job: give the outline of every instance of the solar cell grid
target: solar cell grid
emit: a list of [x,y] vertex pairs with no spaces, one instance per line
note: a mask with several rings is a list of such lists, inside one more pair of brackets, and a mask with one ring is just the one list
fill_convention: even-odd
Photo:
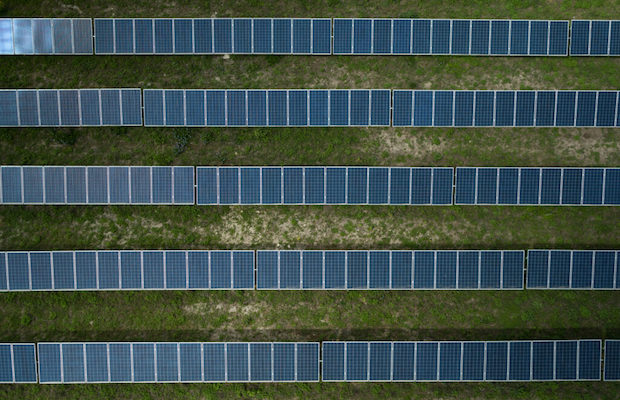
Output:
[[606,290],[619,289],[613,276],[617,276],[618,251],[611,250],[584,251],[580,250],[528,250],[527,289],[573,289],[596,290]]
[[303,252],[299,251],[257,250],[257,289],[262,290],[294,289],[315,290],[333,289],[338,290],[420,290],[460,289],[497,290],[523,289],[524,251],[456,251],[452,250],[404,251],[346,250],[334,251],[315,250]]
[[[504,205],[508,204],[517,205],[529,204],[552,205],[613,205],[616,201],[617,193],[609,191],[608,199],[603,199],[604,184],[612,188],[616,188],[614,169],[602,168],[496,168],[486,167],[482,168],[462,167],[456,167],[455,204],[497,204]],[[609,174],[610,178],[606,181],[604,177]]]
[[570,56],[614,56],[620,54],[620,21],[616,20],[572,20],[571,25],[570,42],[571,40]]
[[156,19],[95,19],[95,54],[277,54],[331,54],[331,19],[291,19],[245,18],[181,19]]
[[[534,381],[593,380],[600,379],[601,340],[579,340],[573,341],[448,342],[323,342],[322,381],[329,381],[476,381]],[[585,368],[577,377],[578,367]]]
[[[197,182],[198,204],[238,204],[239,190],[244,194],[241,202],[257,202],[259,192],[263,192],[261,204],[279,204],[283,202],[289,204],[407,204],[448,205],[452,203],[453,168],[386,168],[348,167],[244,167],[256,170],[261,169],[261,185],[258,184],[258,178],[239,180],[240,167],[197,167]],[[426,170],[429,174],[425,178],[413,180],[411,184],[415,191],[424,190],[426,194],[424,200],[414,196],[409,200],[410,186],[409,177],[413,175],[411,171]]]

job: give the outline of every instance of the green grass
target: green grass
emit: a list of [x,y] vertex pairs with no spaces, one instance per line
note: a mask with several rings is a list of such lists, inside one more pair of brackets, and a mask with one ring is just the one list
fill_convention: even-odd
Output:
[[[541,291],[479,292],[178,292],[11,293],[0,296],[0,341],[217,340],[466,340],[620,338],[620,296],[619,292]],[[0,250],[115,249],[250,249],[273,248],[333,249],[437,249],[618,248],[620,209],[609,207],[409,207],[365,206],[301,207],[151,207],[7,206],[0,208]],[[207,129],[121,128],[39,129],[0,129],[0,164],[117,165],[306,165],[449,166],[620,166],[620,143],[618,129],[307,128]],[[0,67],[0,88],[136,87],[141,88],[364,88],[493,89],[619,89],[620,58],[512,57],[415,57],[195,56],[117,56],[59,57],[4,57]],[[414,2],[313,0],[281,1],[189,2],[92,0],[74,5],[56,0],[38,1],[0,1],[0,14],[7,16],[84,17],[203,17],[218,16],[528,18],[538,19],[613,18],[620,14],[620,2],[504,0],[493,2],[453,0]],[[243,384],[144,385],[0,385],[0,398],[90,399],[108,397],[132,399],[333,398],[436,398],[543,399],[618,398],[619,384],[599,382],[572,383],[452,384]]]

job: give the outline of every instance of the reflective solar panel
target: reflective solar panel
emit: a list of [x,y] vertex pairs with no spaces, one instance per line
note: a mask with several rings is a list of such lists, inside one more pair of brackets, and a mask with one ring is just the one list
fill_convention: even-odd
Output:
[[143,204],[194,204],[194,167],[65,167],[47,166],[43,167],[31,166],[16,167],[2,166],[0,180],[2,184],[1,197],[3,204],[25,203],[54,204]]
[[618,289],[616,276],[618,272],[618,250],[598,250],[594,251],[576,250],[528,250],[527,275],[527,288],[536,289],[582,289],[605,290]]
[[406,204],[451,205],[452,201],[453,168],[389,168],[345,167],[254,167],[250,170],[239,167],[197,167],[197,204],[297,204]]
[[456,172],[455,204],[474,204],[481,205],[485,204],[504,205],[613,205],[618,203],[618,192],[615,188],[619,186],[617,169],[597,168],[527,168],[457,167]]
[[50,54],[83,55],[93,54],[92,20],[85,18],[56,18],[52,19],[46,18],[6,18],[0,20],[0,55],[27,55]]
[[[334,251],[314,250],[310,251],[278,250],[257,250],[257,288],[266,290],[299,289],[311,290],[316,289],[368,289],[372,290],[389,289],[489,289],[493,290],[506,289],[523,289],[524,261],[524,251],[456,251],[450,250],[434,251]],[[467,276],[474,276],[469,281]]]
[[[186,343],[182,342],[132,343],[91,342],[87,343],[38,343],[40,383],[176,382],[231,382],[238,381],[261,382],[285,381],[304,382],[319,382],[319,343]],[[0,344],[0,382],[11,373],[11,369],[5,370],[5,360],[11,361],[9,350],[15,349],[15,379],[6,382],[36,382],[36,363],[34,355],[34,345],[10,344]],[[27,345],[31,351],[31,359],[18,353]]]
[[392,122],[393,126],[492,126],[496,127],[525,126],[580,126],[584,127],[605,126],[611,127],[616,123],[619,92],[614,91],[455,91],[393,90],[393,113]]
[[212,19],[95,19],[95,54],[277,54],[331,54],[331,19],[280,19],[258,18],[216,18]]
[[37,364],[35,352],[35,345],[30,343],[0,343],[0,383],[37,383]]
[[196,289],[200,290],[215,289],[254,289],[254,252],[238,250],[234,251],[135,251],[64,251],[42,252],[0,252],[0,291],[42,291],[124,289],[131,290],[156,289]]
[[323,342],[322,381],[439,381],[443,382],[458,381],[539,381],[594,380],[600,379],[601,340],[575,340],[571,341],[465,342]]
[[571,30],[570,39],[571,43],[570,56],[615,56],[620,55],[620,21],[616,20],[573,20],[571,23]]
[[177,90],[144,89],[144,106],[145,126],[390,126],[390,102],[391,96],[389,90],[267,90]]

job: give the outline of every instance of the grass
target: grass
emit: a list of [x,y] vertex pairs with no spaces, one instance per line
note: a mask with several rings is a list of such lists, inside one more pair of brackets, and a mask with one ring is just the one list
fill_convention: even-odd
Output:
[[[215,340],[432,340],[620,338],[620,295],[616,292],[557,291],[463,292],[177,292],[5,293],[0,298],[0,341]],[[384,206],[268,207],[151,207],[7,206],[0,208],[0,250],[301,248],[308,249],[437,249],[618,248],[618,207],[389,207]],[[9,129],[0,129],[0,164],[117,165],[295,165],[484,166],[620,166],[620,142],[617,129],[339,128],[175,129],[151,128]],[[620,58],[514,57],[417,57],[195,56],[159,56],[5,57],[0,65],[0,87],[19,88],[137,87],[142,88],[387,88],[472,89],[619,89]],[[599,0],[548,2],[513,0],[491,2],[454,0],[415,2],[312,0],[281,1],[189,2],[91,0],[73,5],[54,0],[0,1],[0,14],[8,16],[84,17],[205,17],[218,16],[526,18],[540,19],[611,18],[620,13],[620,3]],[[315,384],[0,385],[0,398],[59,399],[114,397],[130,399],[337,398],[440,398],[539,399],[617,398],[618,383],[582,382],[576,383],[450,384]]]

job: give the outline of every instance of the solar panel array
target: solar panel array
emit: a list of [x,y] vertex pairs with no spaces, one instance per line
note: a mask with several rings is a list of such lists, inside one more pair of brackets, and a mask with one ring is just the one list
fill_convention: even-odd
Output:
[[37,379],[35,345],[31,343],[0,343],[0,383],[37,383]]
[[[0,204],[123,204],[144,205],[153,204],[198,205],[221,204],[372,204],[407,205],[452,205],[454,168],[448,167],[297,167],[197,167],[194,181],[194,167],[134,166],[0,166]],[[499,205],[620,205],[620,168],[612,168],[458,167],[456,171],[455,204]]]
[[255,265],[254,251],[237,250],[233,251],[195,251],[175,250],[161,251],[157,250],[141,251],[86,251],[23,252],[0,252],[0,291],[51,291],[74,290],[134,290],[195,289],[199,290],[214,289],[255,289],[254,275]]
[[620,103],[618,91],[473,91],[461,90],[457,91],[445,90],[393,90],[393,105],[392,126],[407,126],[496,127],[609,127],[620,126],[620,114],[618,110]]
[[95,19],[95,54],[312,54],[327,55],[331,54],[331,19],[269,18],[217,18],[213,19]]
[[144,89],[144,110],[146,126],[390,126],[390,90],[204,90],[174,90]]
[[620,271],[618,271],[618,250],[599,250],[595,251],[587,250],[528,250],[527,287],[534,289],[620,289]]
[[142,98],[140,89],[29,89],[22,90],[3,89],[0,93],[0,126],[16,127],[45,126],[55,127],[61,126],[142,126]]
[[[620,127],[620,91],[469,91],[393,90],[381,89],[337,90],[305,89],[256,90],[144,89],[144,126],[228,126],[233,127],[252,126],[348,126],[511,127]],[[143,126],[141,89],[2,89],[0,93],[0,126]]]
[[67,18],[0,18],[0,55],[55,55],[70,54],[74,55],[87,54],[93,54],[92,41],[92,20],[87,18],[77,18],[73,19]]
[[611,381],[620,380],[620,340],[606,340],[605,343],[604,354],[605,352],[604,365],[604,381]]
[[620,55],[620,20],[610,21],[612,20],[573,20],[571,24],[571,45],[570,52],[572,56],[616,56]]
[[290,382],[319,381],[319,343],[268,343],[181,343],[160,342],[154,343],[95,343],[38,343],[39,365],[39,383],[167,382]]
[[322,381],[522,381],[600,380],[601,354],[601,340],[551,341],[463,342],[323,342]]
[[452,205],[453,168],[325,167],[197,167],[197,205],[210,204],[405,204]]
[[457,167],[456,172],[455,204],[498,205],[620,205],[620,169],[615,168],[475,168]]
[[529,55],[536,56],[549,55],[564,56],[568,55],[569,21],[525,20],[460,20],[438,19],[334,19],[334,33],[333,44],[334,54],[421,55],[427,54],[440,55]]
[[1,204],[160,204],[194,204],[194,167],[108,166],[2,166],[0,172]]
[[257,250],[257,289],[408,289],[522,289],[524,272],[524,251],[335,251]]

